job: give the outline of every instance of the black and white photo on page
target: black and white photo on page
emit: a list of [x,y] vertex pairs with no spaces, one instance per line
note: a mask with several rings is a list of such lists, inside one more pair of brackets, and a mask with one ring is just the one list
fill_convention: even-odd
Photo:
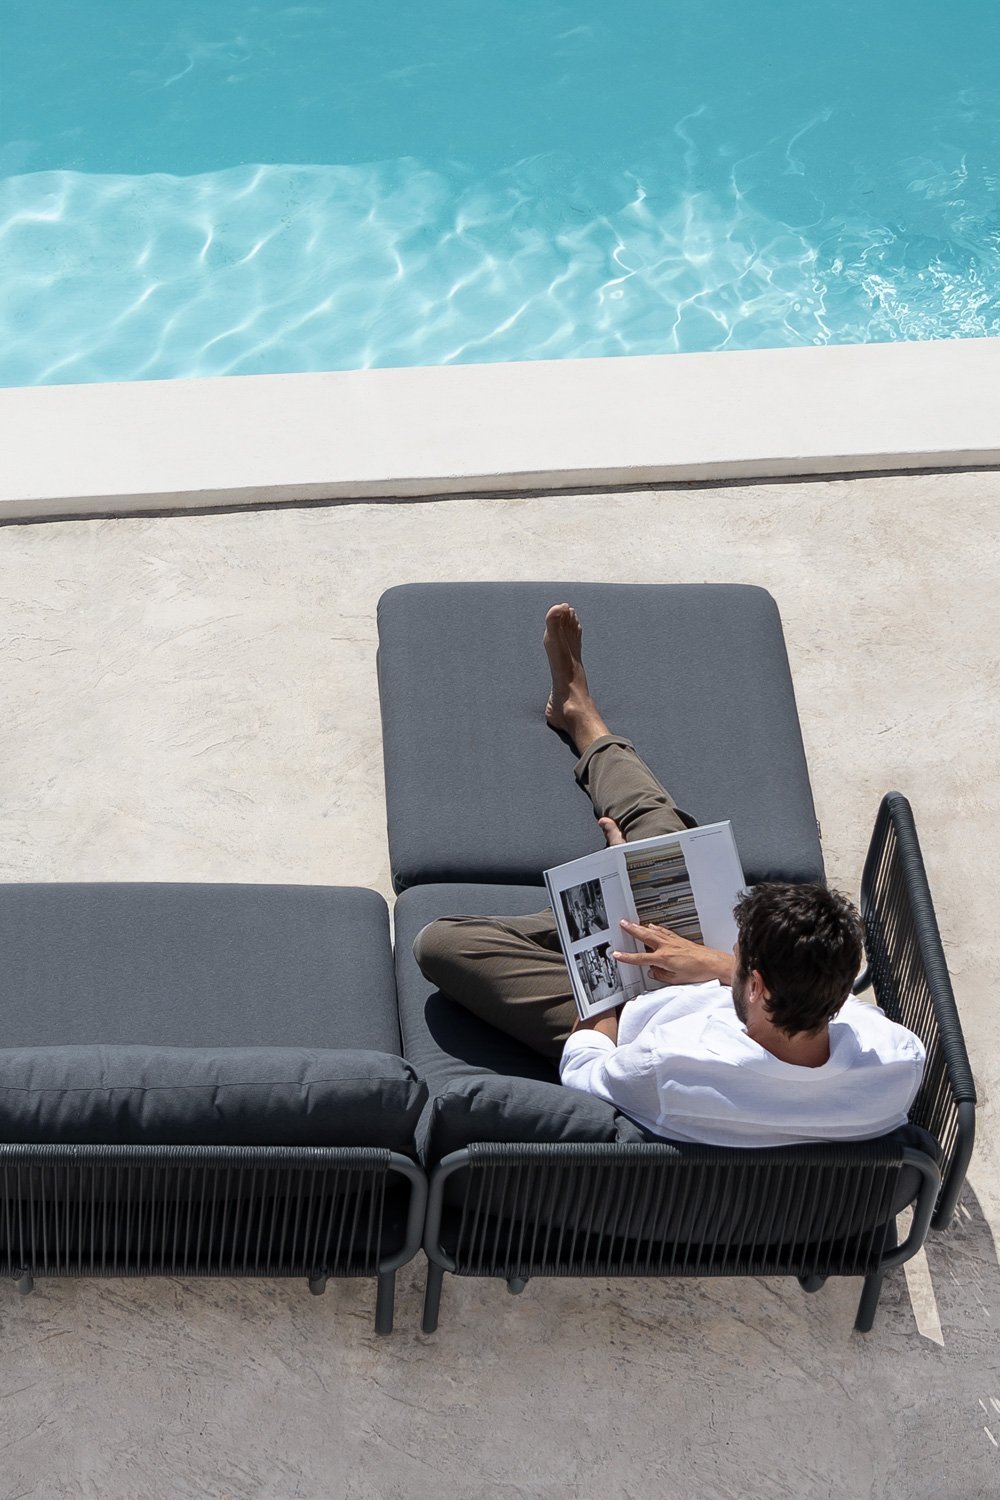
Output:
[[576,968],[586,996],[588,1007],[596,1007],[607,1001],[615,1005],[625,999],[619,966],[613,957],[610,943],[602,943],[581,951],[575,955]]
[[570,941],[573,943],[609,930],[609,923],[605,900],[600,879],[590,879],[576,885],[568,887],[561,892],[561,899]]

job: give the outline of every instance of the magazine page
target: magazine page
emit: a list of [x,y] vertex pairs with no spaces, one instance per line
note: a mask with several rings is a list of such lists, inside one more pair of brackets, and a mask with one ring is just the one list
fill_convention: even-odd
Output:
[[621,855],[621,847],[604,850],[545,872],[546,882],[579,1013],[583,1019],[614,1009],[643,991],[643,970],[619,965],[612,957],[613,950],[635,950],[636,944],[621,930],[621,919],[634,919],[634,908]]
[[579,1013],[585,1019],[612,1009],[644,992],[660,988],[663,983],[638,966],[620,965],[611,957],[614,951],[644,951],[643,947],[620,928],[621,919],[667,927],[686,939],[728,952],[737,938],[733,909],[745,882],[730,822],[724,822],[611,847],[545,872],[546,882]]
[[[730,950],[737,937],[733,909],[745,882],[730,822],[726,821],[617,847],[623,858],[636,919],[643,924],[666,926],[683,937],[720,950]],[[657,987],[654,980],[647,987]]]

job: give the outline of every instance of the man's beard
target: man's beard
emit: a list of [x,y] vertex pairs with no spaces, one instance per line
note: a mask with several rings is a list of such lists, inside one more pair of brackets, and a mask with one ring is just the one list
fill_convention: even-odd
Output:
[[747,994],[749,983],[749,976],[743,973],[737,965],[734,971],[731,992],[734,1009],[742,1025],[746,1026],[748,1017]]

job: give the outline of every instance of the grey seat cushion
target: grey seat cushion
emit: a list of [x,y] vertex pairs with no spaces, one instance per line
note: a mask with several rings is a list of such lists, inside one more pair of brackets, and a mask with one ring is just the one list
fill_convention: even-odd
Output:
[[386,903],[373,891],[333,887],[194,884],[0,884],[0,1048],[129,1045],[169,1047],[253,1047],[344,1048],[399,1053],[400,1041]]
[[428,1097],[426,1087],[402,1058],[373,1051],[260,1047],[212,1049],[120,1046],[67,1046],[0,1050],[0,1140],[5,1143],[320,1146],[381,1147],[413,1155],[415,1127]]
[[679,804],[702,823],[731,818],[748,880],[815,880],[823,873],[814,809],[779,614],[773,598],[761,588],[739,585],[615,585],[560,583],[404,585],[390,590],[379,600],[379,670],[390,850],[395,890],[433,881],[535,883],[545,868],[587,852],[601,843],[589,802],[573,781],[573,752],[543,721],[549,679],[540,640],[547,606],[567,598],[580,610],[589,679],[610,726],[630,739]]
[[489,1142],[594,1142],[642,1139],[637,1127],[600,1099],[561,1087],[557,1068],[545,1058],[477,1018],[438,991],[423,978],[412,956],[412,942],[422,927],[439,916],[455,914],[520,915],[541,909],[547,903],[543,888],[446,884],[413,887],[399,897],[394,912],[397,982],[404,1055],[429,1085],[430,1101],[417,1134],[421,1157],[429,1165],[467,1144]]

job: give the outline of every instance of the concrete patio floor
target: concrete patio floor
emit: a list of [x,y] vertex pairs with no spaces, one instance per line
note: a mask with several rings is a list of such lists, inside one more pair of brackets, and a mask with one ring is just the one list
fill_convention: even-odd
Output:
[[381,1341],[372,1334],[373,1285],[337,1282],[318,1300],[300,1282],[42,1282],[27,1300],[0,1286],[0,1497],[259,1498],[605,1500],[760,1500],[900,1496],[963,1500],[995,1495],[1000,1487],[1000,1054],[996,1045],[1000,697],[998,693],[1000,474],[989,472],[526,498],[460,499],[20,526],[0,530],[3,674],[1,879],[312,881],[388,887],[375,666],[375,601],[387,585],[415,579],[551,578],[632,581],[753,581],[773,591],[782,613],[831,881],[854,893],[880,793],[898,786],[912,801],[982,1101],[979,1146],[956,1228],[931,1240],[926,1258],[889,1277],[872,1334],[851,1331],[859,1284],[836,1281],[812,1298],[787,1281],[534,1282],[515,1300],[500,1283],[446,1281],[439,1333],[418,1333],[422,1260],[402,1272],[395,1335]]

